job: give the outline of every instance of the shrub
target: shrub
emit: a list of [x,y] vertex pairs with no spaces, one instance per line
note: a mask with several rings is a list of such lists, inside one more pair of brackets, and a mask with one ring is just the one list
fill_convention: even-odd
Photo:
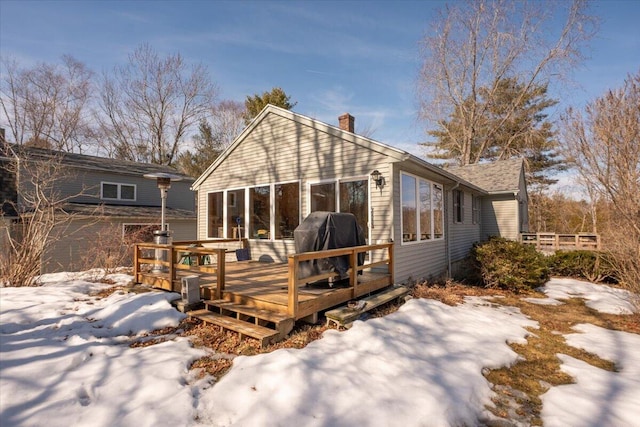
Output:
[[519,292],[534,289],[544,284],[549,279],[549,270],[545,256],[538,252],[534,247],[515,241],[494,237],[488,241],[475,246],[472,250],[471,255],[476,275],[480,278],[483,285],[488,288],[498,288]]
[[593,282],[616,282],[611,263],[606,255],[600,252],[577,250],[575,251],[558,251],[548,260],[552,275],[573,277],[586,279]]

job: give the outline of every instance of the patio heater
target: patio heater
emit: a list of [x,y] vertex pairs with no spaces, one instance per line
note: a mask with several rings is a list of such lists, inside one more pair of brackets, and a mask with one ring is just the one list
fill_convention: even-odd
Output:
[[[155,179],[160,190],[161,202],[161,229],[153,232],[155,244],[170,244],[170,231],[166,229],[165,217],[167,193],[172,181],[179,181],[183,179],[180,176],[167,173],[157,172],[159,173],[151,173],[143,175],[146,179]],[[158,261],[167,261],[167,250],[156,249],[155,254],[155,259]],[[159,263],[153,266],[152,271],[155,273],[168,271],[168,268]]]

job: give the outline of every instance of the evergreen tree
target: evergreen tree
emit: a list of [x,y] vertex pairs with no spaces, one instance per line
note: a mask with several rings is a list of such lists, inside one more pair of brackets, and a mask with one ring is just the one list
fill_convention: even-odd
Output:
[[[545,110],[557,104],[557,101],[547,97],[547,85],[532,85],[528,91],[516,78],[505,78],[488,87],[483,87],[478,90],[479,97],[474,103],[477,111],[471,144],[468,144],[470,152],[468,165],[485,160],[503,160],[516,157],[526,158],[529,185],[546,186],[555,182],[549,175],[565,168],[557,152],[559,145],[556,134]],[[467,100],[462,105],[456,108],[450,118],[440,122],[438,130],[428,132],[437,139],[431,146],[437,149],[432,158],[452,160],[459,164],[464,165],[461,140],[465,138],[464,122],[471,100]]]
[[279,87],[275,87],[270,90],[272,91],[265,92],[261,95],[257,94],[252,96],[247,96],[245,103],[245,111],[244,115],[245,123],[247,124],[260,113],[265,106],[269,104],[283,108],[290,111],[298,102],[291,102],[291,97],[285,93],[283,89]]
[[221,135],[215,132],[210,124],[205,120],[201,120],[198,126],[198,134],[194,136],[193,141],[194,149],[185,151],[179,155],[177,163],[178,169],[189,176],[198,177],[215,161],[222,151],[224,142],[221,139]]

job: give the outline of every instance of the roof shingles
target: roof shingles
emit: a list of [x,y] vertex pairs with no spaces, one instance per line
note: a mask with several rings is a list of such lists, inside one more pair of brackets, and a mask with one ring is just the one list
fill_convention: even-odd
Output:
[[510,159],[489,163],[471,164],[473,165],[449,167],[447,170],[465,180],[485,190],[490,193],[518,191],[523,163],[523,159]]

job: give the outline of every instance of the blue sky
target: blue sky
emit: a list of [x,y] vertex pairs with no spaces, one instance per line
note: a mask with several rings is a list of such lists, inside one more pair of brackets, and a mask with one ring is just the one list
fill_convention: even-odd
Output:
[[[417,142],[426,140],[423,126],[416,121],[415,81],[419,67],[419,42],[439,8],[446,3],[439,1],[283,1],[279,2],[175,1],[35,1],[0,0],[0,54],[4,57],[11,56],[26,66],[40,61],[57,62],[62,54],[70,54],[98,73],[125,62],[128,54],[143,42],[149,43],[161,53],[180,52],[189,62],[201,62],[207,66],[220,91],[220,98],[244,101],[245,97],[280,85],[297,103],[295,111],[337,126],[338,115],[348,112],[356,117],[356,130],[370,128],[375,139],[418,154]],[[640,1],[601,1],[593,4],[593,13],[602,19],[599,34],[591,43],[590,58],[574,75],[580,87],[573,87],[556,96],[562,99],[557,111],[569,105],[580,106],[611,88],[619,87],[628,73],[636,73],[640,67]]]

